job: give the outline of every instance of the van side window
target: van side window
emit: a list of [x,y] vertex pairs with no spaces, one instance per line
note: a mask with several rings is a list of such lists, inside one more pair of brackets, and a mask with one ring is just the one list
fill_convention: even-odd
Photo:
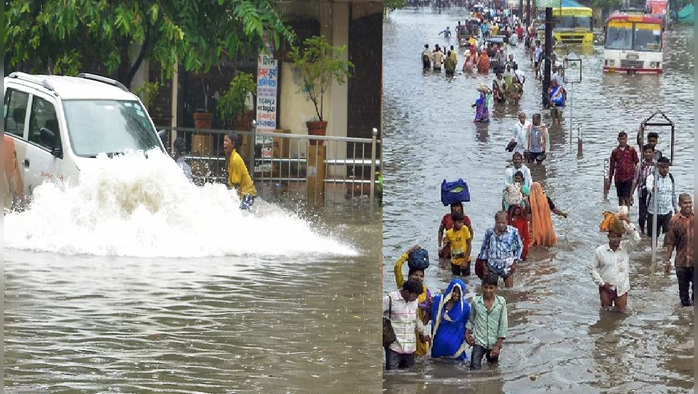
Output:
[[24,132],[26,114],[29,94],[11,89],[7,89],[5,96],[5,103],[4,124],[5,132],[23,138]]
[[40,138],[40,131],[42,127],[54,132],[55,136],[55,141],[56,147],[60,147],[60,135],[57,117],[55,109],[52,103],[39,97],[35,96],[33,98],[29,129],[29,141],[48,149],[54,148],[43,144],[42,145]]

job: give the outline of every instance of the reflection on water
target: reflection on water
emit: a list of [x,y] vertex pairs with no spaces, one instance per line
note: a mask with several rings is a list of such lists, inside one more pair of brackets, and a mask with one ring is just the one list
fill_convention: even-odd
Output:
[[[640,392],[645,393],[682,392],[693,388],[693,309],[680,307],[675,276],[665,276],[659,266],[652,266],[647,240],[632,255],[629,312],[626,316],[599,311],[599,295],[585,267],[597,246],[608,241],[598,230],[602,210],[614,209],[617,199],[603,201],[603,162],[615,145],[618,131],[628,131],[631,143],[641,122],[659,108],[676,124],[675,164],[671,170],[676,179],[676,191],[694,193],[694,121],[693,30],[668,32],[665,75],[603,75],[601,46],[581,54],[583,75],[582,83],[567,87],[571,98],[562,125],[550,128],[551,151],[543,165],[531,165],[532,175],[560,208],[569,212],[569,219],[553,217],[559,244],[550,248],[531,248],[528,260],[516,271],[514,288],[498,290],[508,300],[510,328],[498,367],[473,373],[463,367],[420,359],[412,372],[383,374],[385,393],[535,392],[610,393]],[[432,72],[423,73],[418,60],[423,44],[448,44],[437,32],[467,15],[465,11],[453,7],[439,15],[426,9],[395,11],[384,25],[385,98],[384,243],[386,290],[395,289],[392,271],[395,260],[413,244],[421,244],[435,257],[439,220],[449,210],[440,203],[439,186],[442,180],[463,177],[470,186],[471,202],[464,205],[474,227],[473,251],[479,250],[485,228],[493,226],[493,215],[500,206],[503,171],[512,155],[505,151],[518,111],[541,112],[545,123],[550,123],[549,111],[541,107],[541,92],[522,46],[511,49],[528,79],[520,105],[495,106],[491,123],[483,125],[473,123],[477,83],[491,84],[492,76],[456,74],[452,79]],[[435,261],[427,271],[425,282],[432,292],[444,290],[452,278],[449,271],[440,269]],[[660,135],[659,150],[669,153],[670,130],[653,127]],[[467,277],[468,299],[480,291],[477,277]],[[578,126],[583,140],[582,155],[578,156]],[[574,128],[570,128],[570,113],[574,113]]]

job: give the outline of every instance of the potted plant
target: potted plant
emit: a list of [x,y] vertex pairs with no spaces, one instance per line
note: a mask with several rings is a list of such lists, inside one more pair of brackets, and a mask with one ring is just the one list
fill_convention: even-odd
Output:
[[[326,135],[327,122],[323,120],[323,102],[324,94],[331,85],[333,80],[342,85],[351,76],[350,69],[354,65],[349,61],[342,60],[338,57],[346,50],[346,46],[336,47],[331,46],[323,36],[314,36],[305,40],[302,48],[294,46],[288,54],[300,74],[301,84],[299,91],[307,94],[307,98],[313,102],[318,119],[306,122],[309,135]],[[316,140],[311,140],[311,143],[316,143]]]
[[217,103],[217,109],[221,119],[226,120],[230,127],[240,130],[249,130],[251,125],[254,111],[246,105],[247,100],[250,93],[255,95],[257,86],[251,74],[240,72],[233,80],[230,84],[230,88],[220,97]]

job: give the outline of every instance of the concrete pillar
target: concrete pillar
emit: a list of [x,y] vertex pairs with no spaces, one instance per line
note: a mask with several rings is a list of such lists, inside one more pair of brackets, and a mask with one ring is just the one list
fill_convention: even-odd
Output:
[[[328,135],[346,137],[347,135],[348,111],[348,82],[340,85],[334,80],[331,87],[329,123]],[[331,44],[334,46],[345,46],[348,48],[349,42],[349,3],[333,3]],[[348,49],[341,55],[341,60],[348,60]]]

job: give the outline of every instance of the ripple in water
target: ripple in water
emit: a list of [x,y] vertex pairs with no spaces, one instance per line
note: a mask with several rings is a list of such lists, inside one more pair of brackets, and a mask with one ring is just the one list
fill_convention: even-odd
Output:
[[221,184],[208,184],[203,187],[198,187],[189,182],[171,158],[156,152],[149,152],[147,160],[143,154],[133,153],[111,159],[101,156],[93,160],[92,165],[81,170],[79,186],[62,188],[52,183],[43,184],[34,190],[34,200],[29,211],[7,214],[4,223],[4,242],[6,248],[74,255],[78,254],[141,257],[177,257],[182,258],[235,255],[272,256],[310,254],[357,256],[355,248],[327,236],[321,236],[305,221],[291,213],[257,198],[253,215],[240,212],[238,195]]

